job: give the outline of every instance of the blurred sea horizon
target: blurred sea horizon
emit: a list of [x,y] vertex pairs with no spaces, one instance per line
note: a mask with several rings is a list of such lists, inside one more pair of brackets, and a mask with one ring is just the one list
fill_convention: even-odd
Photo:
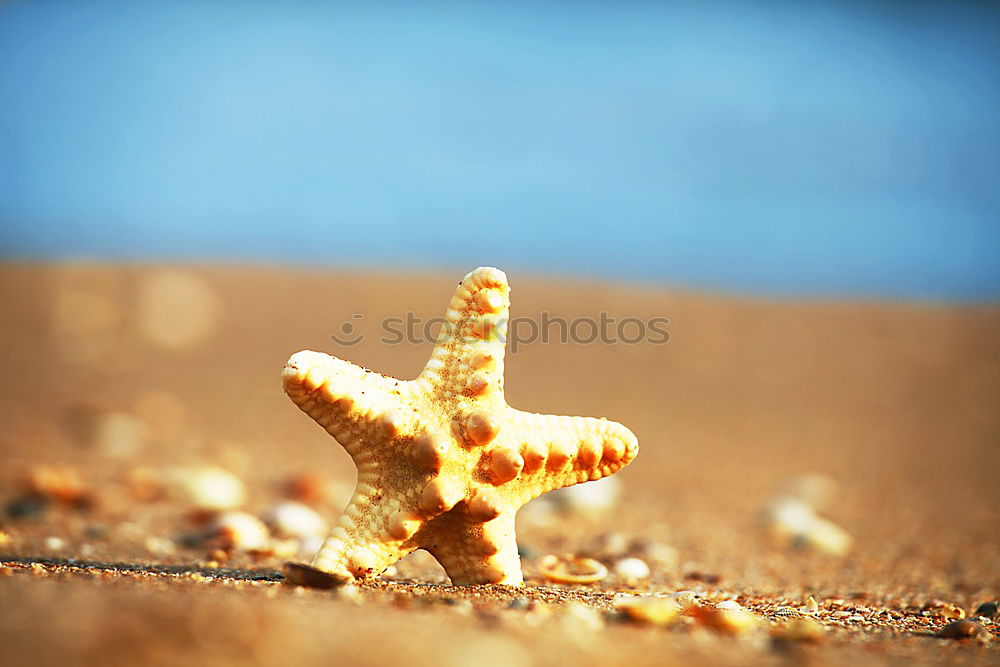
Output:
[[695,3],[404,4],[75,2],[35,1],[0,5],[0,257],[11,259],[91,259],[231,262],[450,270],[490,264],[527,273],[634,281],[749,294],[984,301],[1000,299],[1000,123],[1000,5],[967,2]]

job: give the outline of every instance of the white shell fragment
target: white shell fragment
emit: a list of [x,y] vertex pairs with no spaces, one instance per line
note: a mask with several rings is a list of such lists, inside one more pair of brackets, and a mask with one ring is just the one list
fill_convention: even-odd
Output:
[[222,548],[239,550],[243,551],[270,550],[270,535],[266,526],[256,517],[248,513],[239,511],[230,511],[221,514],[208,525],[207,536]]
[[825,502],[830,494],[831,482],[821,476],[801,476],[792,484],[788,493],[777,498],[766,508],[765,517],[774,540],[781,545],[804,548],[833,556],[843,556],[849,551],[852,541],[849,534],[831,521],[818,515],[811,502]]
[[631,581],[646,579],[651,575],[649,566],[644,560],[633,557],[619,559],[614,565],[614,572],[619,578]]
[[245,486],[239,478],[225,470],[212,466],[199,466],[190,468],[176,468],[168,471],[168,488],[172,496],[188,502],[201,509],[219,511],[239,508],[246,502],[247,494]]
[[278,537],[306,539],[325,536],[328,532],[328,523],[313,509],[301,503],[293,501],[285,501],[274,505],[265,512],[263,516],[264,521]]
[[540,565],[540,571],[545,578],[558,583],[585,584],[595,583],[606,578],[608,574],[607,568],[600,562],[592,558],[570,557],[562,557],[554,555],[548,555],[543,558]]

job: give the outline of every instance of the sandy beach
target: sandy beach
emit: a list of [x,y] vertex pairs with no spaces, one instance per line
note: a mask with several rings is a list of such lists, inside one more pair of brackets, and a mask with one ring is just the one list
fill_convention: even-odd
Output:
[[[668,343],[615,344],[526,340],[506,358],[506,398],[512,406],[536,412],[604,416],[629,426],[640,441],[639,457],[587,506],[582,498],[540,505],[517,523],[526,587],[452,587],[434,560],[416,553],[376,581],[337,591],[296,588],[282,584],[280,570],[292,547],[244,549],[192,538],[213,521],[187,494],[171,492],[172,477],[205,465],[224,470],[246,486],[238,509],[260,517],[289,493],[290,479],[320,485],[311,503],[326,521],[334,521],[353,487],[354,469],[346,453],[283,395],[279,375],[286,358],[300,349],[325,351],[394,377],[413,378],[427,360],[431,342],[380,342],[385,317],[439,318],[461,272],[403,274],[248,267],[8,263],[0,266],[0,297],[5,313],[0,350],[0,503],[0,642],[3,664],[288,664],[541,665],[557,660],[591,664],[767,664],[802,659],[834,664],[998,662],[1000,622],[985,619],[976,638],[959,641],[933,636],[949,623],[1000,597],[1000,490],[1000,306],[749,298],[622,284],[572,282],[509,272],[513,319],[667,318]],[[693,613],[663,627],[638,623],[615,608],[623,593],[665,596],[689,590],[702,608],[733,600],[754,615],[754,628],[727,634]],[[774,507],[791,497],[847,536],[835,544],[784,535]],[[588,585],[557,584],[540,573],[547,554],[592,556],[610,569],[607,579]],[[615,566],[627,556],[646,561],[651,574],[629,580]],[[346,321],[365,337],[354,346],[336,344]],[[800,637],[786,628],[792,617],[809,619]]]

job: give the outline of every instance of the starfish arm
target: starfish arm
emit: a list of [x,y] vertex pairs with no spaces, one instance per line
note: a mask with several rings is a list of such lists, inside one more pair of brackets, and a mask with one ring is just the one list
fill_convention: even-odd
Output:
[[504,351],[510,302],[507,276],[497,268],[481,267],[467,274],[457,288],[446,312],[437,343],[428,362],[416,381],[443,395],[492,396],[502,402]]
[[384,509],[388,505],[400,506],[400,500],[391,501],[385,497],[384,490],[366,481],[367,476],[363,470],[351,500],[322,546],[313,558],[312,566],[323,571],[360,578],[376,576],[382,572],[390,565],[417,548],[410,539],[398,539],[403,536],[396,534],[398,527],[394,526],[395,516]]
[[506,456],[515,458],[520,471],[512,486],[511,495],[523,503],[548,491],[588,481],[593,481],[615,473],[633,460],[638,452],[638,443],[634,434],[622,424],[602,418],[566,416],[530,413],[512,409],[505,428],[521,436],[497,448]]
[[372,443],[391,440],[394,436],[407,432],[412,413],[405,406],[403,397],[410,389],[410,383],[372,372],[346,361],[319,352],[303,351],[291,356],[283,371],[282,380],[286,393],[300,409],[308,414],[339,442],[359,465],[368,460],[371,454]]
[[475,517],[470,517],[468,511],[457,511],[446,514],[418,534],[420,545],[434,556],[444,568],[454,585],[489,584],[521,585],[523,581],[515,534],[515,511],[507,510],[491,520],[485,522]]

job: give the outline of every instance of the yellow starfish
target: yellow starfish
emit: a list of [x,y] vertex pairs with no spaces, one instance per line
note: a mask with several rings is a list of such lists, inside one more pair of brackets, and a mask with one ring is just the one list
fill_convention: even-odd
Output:
[[523,582],[514,530],[515,514],[524,503],[547,491],[604,477],[631,463],[639,448],[634,434],[621,424],[604,419],[533,414],[510,408],[505,402],[503,366],[510,291],[504,272],[483,266],[465,276],[450,303],[439,340],[426,367],[414,381],[397,380],[322,353],[303,350],[290,358],[281,374],[286,394],[344,447],[357,465],[358,479],[353,498],[312,562],[312,567],[344,579],[372,577],[415,549],[426,549],[441,563],[454,584],[498,583],[516,585]]

